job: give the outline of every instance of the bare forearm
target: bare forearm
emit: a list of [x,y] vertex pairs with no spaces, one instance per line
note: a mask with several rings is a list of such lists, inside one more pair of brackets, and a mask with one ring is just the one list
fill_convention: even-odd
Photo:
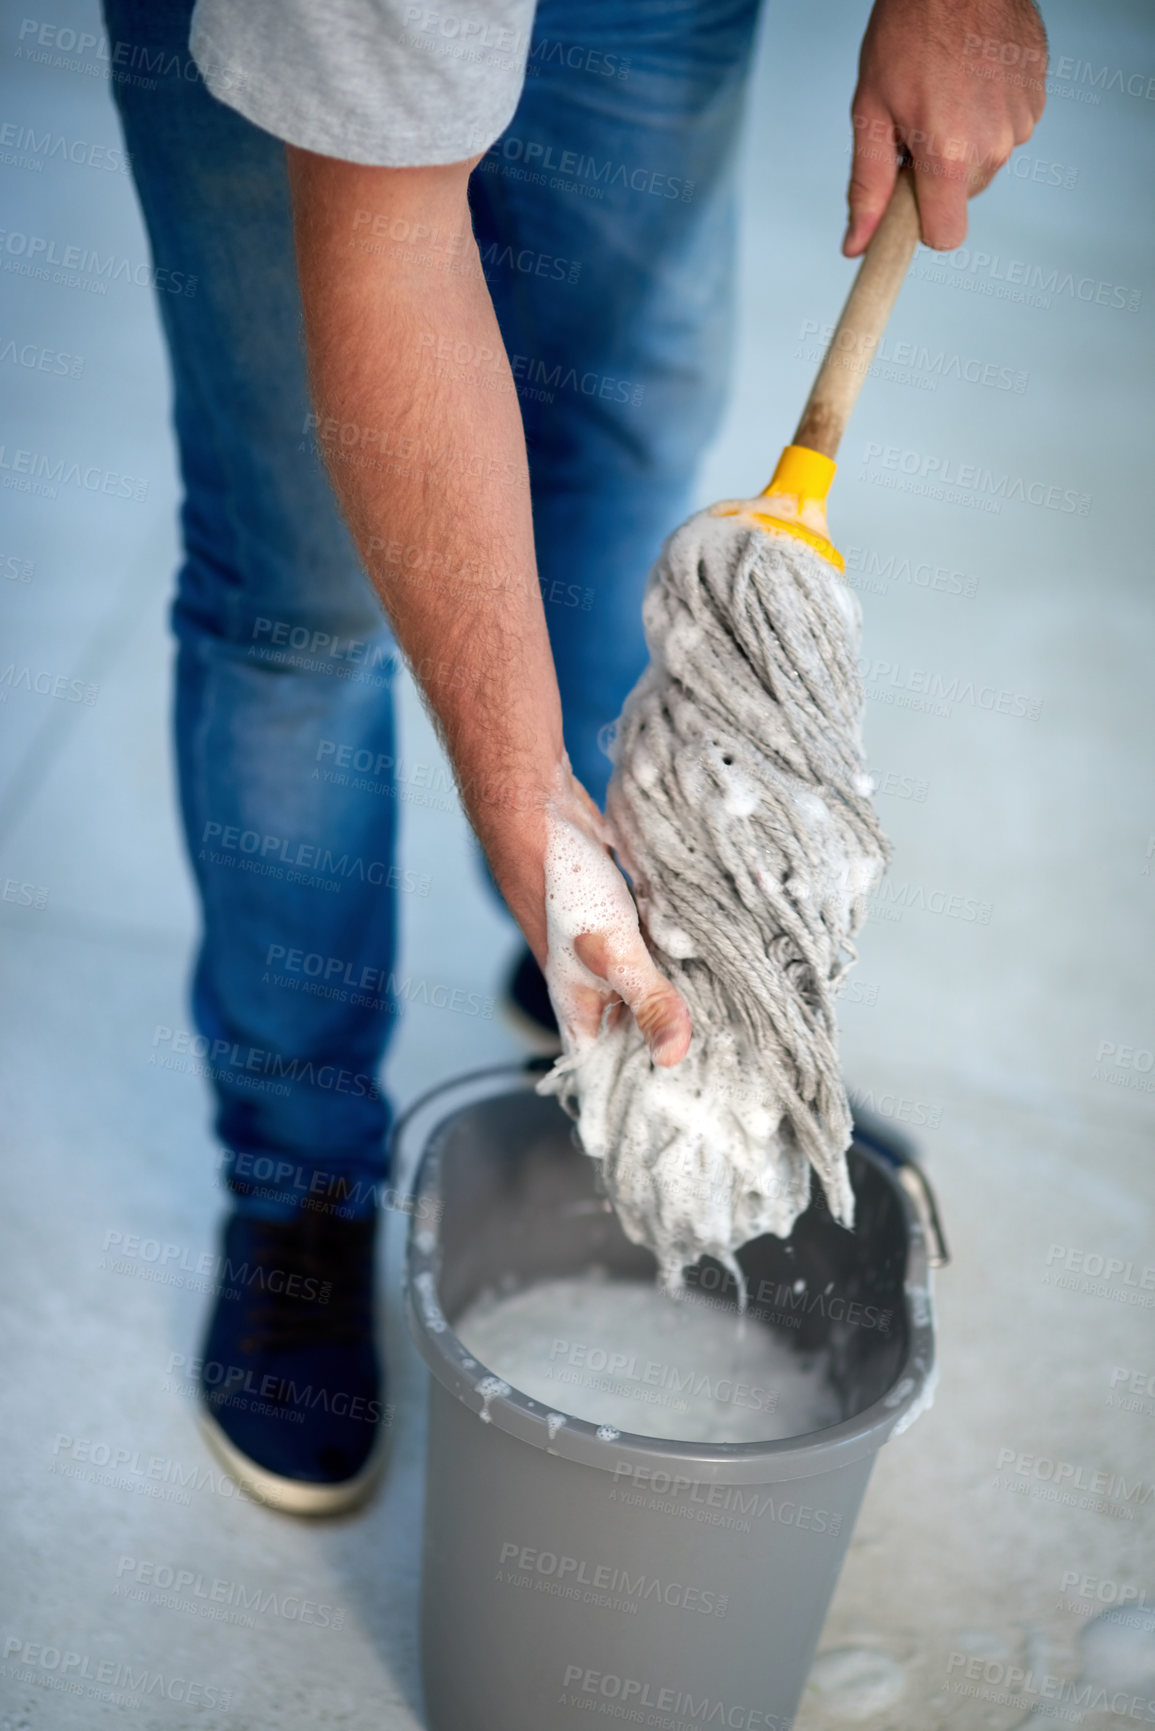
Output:
[[465,164],[445,169],[366,169],[288,150],[310,374],[320,438],[338,496],[366,564],[452,757],[467,809],[519,923],[540,958],[545,954],[543,898],[544,813],[563,753],[560,706],[535,566],[527,466],[517,398],[468,220]]
[[[688,1010],[647,952],[628,889],[613,863],[603,821],[564,759],[560,703],[535,565],[527,462],[517,398],[468,220],[466,163],[442,169],[366,169],[288,149],[310,376],[321,444],[345,515],[451,755],[470,817],[512,913],[548,975],[567,1040],[590,1040],[609,1004],[627,1003],[660,1065],[678,1063],[691,1040]],[[571,902],[577,870],[587,891],[577,903],[590,914],[558,922],[559,869]],[[554,920],[547,923],[547,892],[554,896]]]

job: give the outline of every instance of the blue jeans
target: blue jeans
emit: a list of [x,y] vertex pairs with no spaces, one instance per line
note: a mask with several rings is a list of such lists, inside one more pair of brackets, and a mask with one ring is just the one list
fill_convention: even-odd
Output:
[[[232,1196],[245,1211],[283,1219],[307,1202],[367,1214],[384,1179],[389,1109],[374,1080],[398,1010],[390,988],[396,928],[393,640],[335,505],[311,435],[283,146],[208,95],[187,52],[191,0],[105,0],[109,39],[132,44],[132,74],[113,83],[158,274],[158,300],[171,360],[182,480],[184,557],[174,607],[177,754],[183,822],[204,916],[193,990],[194,1050],[209,1068]],[[665,536],[685,514],[697,461],[721,414],[731,322],[734,144],[758,0],[645,0],[617,5],[541,0],[526,86],[515,118],[471,180],[475,233],[521,397],[530,461],[537,556],[573,769],[599,800],[610,768],[597,740],[646,663],[639,605],[647,571]]]

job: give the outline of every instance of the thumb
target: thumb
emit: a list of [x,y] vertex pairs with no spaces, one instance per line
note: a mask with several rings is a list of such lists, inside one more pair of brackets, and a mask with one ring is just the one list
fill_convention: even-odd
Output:
[[864,252],[892,195],[897,177],[899,154],[894,125],[889,114],[879,107],[860,105],[857,93],[852,109],[854,148],[848,191],[849,222],[842,244],[843,255],[853,258]]
[[692,1032],[689,1010],[677,990],[655,965],[639,932],[636,942],[623,954],[612,946],[603,932],[584,933],[574,941],[574,952],[583,965],[610,985],[631,1011],[648,1046],[654,1063],[670,1068],[682,1061],[689,1048]]

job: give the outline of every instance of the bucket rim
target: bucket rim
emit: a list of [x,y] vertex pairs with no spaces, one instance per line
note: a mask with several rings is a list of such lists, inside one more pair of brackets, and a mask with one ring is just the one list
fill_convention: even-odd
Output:
[[461,1113],[485,1101],[532,1091],[541,1071],[514,1063],[473,1071],[428,1090],[398,1120],[394,1133],[394,1157],[403,1156],[418,1142],[407,1206],[410,1216],[403,1290],[410,1335],[436,1382],[486,1423],[550,1454],[651,1485],[656,1478],[670,1478],[672,1485],[773,1483],[823,1475],[878,1451],[891,1435],[912,1423],[933,1389],[935,1362],[931,1263],[923,1222],[894,1166],[857,1141],[855,1152],[883,1176],[902,1208],[907,1234],[907,1258],[903,1287],[908,1347],[886,1392],[858,1414],[820,1431],[762,1442],[721,1444],[654,1438],[601,1426],[533,1400],[489,1370],[469,1353],[440,1309],[439,1298],[440,1234],[428,1223],[440,1176],[439,1138]]

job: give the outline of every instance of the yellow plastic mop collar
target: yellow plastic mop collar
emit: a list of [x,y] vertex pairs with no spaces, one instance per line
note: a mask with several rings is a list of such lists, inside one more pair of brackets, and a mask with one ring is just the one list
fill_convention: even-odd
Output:
[[837,466],[832,459],[805,447],[791,444],[784,449],[769,484],[756,499],[727,502],[714,508],[718,515],[743,517],[769,532],[788,535],[805,542],[843,573],[846,561],[829,540],[826,516],[826,500]]
[[870,241],[794,433],[794,440],[783,452],[768,486],[758,498],[726,501],[712,508],[718,516],[737,517],[773,535],[788,535],[809,545],[842,574],[846,564],[829,539],[825,503],[836,468],[834,457],[914,253],[920,230],[912,167],[908,163],[899,170],[893,193]]

